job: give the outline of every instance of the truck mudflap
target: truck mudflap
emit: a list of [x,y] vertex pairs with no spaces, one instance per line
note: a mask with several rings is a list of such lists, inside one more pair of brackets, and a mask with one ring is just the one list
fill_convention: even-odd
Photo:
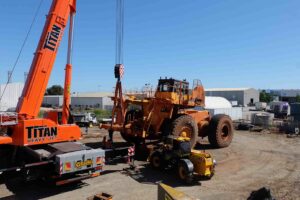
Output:
[[101,172],[103,171],[103,167],[105,163],[105,151],[102,149],[86,149],[88,150],[83,150],[72,152],[56,155],[55,160],[55,168],[56,172],[60,175],[68,174],[91,170],[92,171]]

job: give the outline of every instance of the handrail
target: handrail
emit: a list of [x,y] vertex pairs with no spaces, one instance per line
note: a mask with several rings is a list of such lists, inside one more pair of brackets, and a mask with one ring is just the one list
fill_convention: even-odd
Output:
[[14,112],[0,112],[0,126],[9,126],[18,124],[18,113]]

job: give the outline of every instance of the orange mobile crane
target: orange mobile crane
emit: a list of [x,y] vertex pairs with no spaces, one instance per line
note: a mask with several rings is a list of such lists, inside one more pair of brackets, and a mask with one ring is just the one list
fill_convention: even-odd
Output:
[[[87,176],[76,177],[72,176],[88,172],[88,176],[101,171],[104,158],[104,150],[100,149],[92,149],[80,143],[74,142],[81,138],[81,132],[79,127],[73,123],[69,124],[70,120],[70,96],[71,74],[72,69],[71,60],[74,16],[76,11],[76,0],[53,0],[38,46],[36,50],[26,83],[15,113],[4,112],[0,113],[0,174],[5,175],[5,181],[8,186],[17,178],[23,180],[29,180],[39,178],[55,177],[58,184],[64,183]],[[70,21],[69,32],[69,38],[67,64],[65,72],[64,99],[63,107],[62,111],[50,111],[45,114],[44,118],[38,118],[38,114],[55,60],[57,54],[58,48],[68,21]]]

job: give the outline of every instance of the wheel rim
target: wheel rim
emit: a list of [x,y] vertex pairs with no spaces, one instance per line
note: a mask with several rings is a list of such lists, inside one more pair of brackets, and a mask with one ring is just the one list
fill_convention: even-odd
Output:
[[186,126],[182,128],[179,136],[181,136],[181,137],[185,136],[189,138],[191,138],[193,130],[189,127]]
[[179,176],[181,179],[185,179],[186,177],[186,172],[183,166],[180,166],[179,169]]
[[156,156],[154,156],[152,160],[153,166],[156,167],[160,167],[160,158]]
[[228,139],[229,134],[230,130],[229,132],[229,127],[226,125],[225,124],[222,128],[222,132],[221,135],[222,139],[226,140],[227,139]]

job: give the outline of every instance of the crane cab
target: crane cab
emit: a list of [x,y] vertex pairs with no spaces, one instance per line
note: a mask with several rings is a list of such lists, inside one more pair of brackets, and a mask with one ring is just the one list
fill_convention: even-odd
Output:
[[155,98],[161,99],[165,99],[171,101],[172,104],[185,104],[188,102],[189,92],[189,83],[185,81],[182,81],[170,78],[169,79],[165,78],[167,79],[159,79],[158,83],[158,87],[156,92],[155,94]]
[[167,78],[163,79],[159,79],[158,84],[157,90],[155,94],[155,98],[159,99],[163,99],[171,101],[172,104],[190,106],[190,107],[199,106],[204,106],[205,94],[204,89],[200,80],[194,80],[193,89],[189,89],[189,84],[190,83],[185,80],[178,80],[171,78]]

